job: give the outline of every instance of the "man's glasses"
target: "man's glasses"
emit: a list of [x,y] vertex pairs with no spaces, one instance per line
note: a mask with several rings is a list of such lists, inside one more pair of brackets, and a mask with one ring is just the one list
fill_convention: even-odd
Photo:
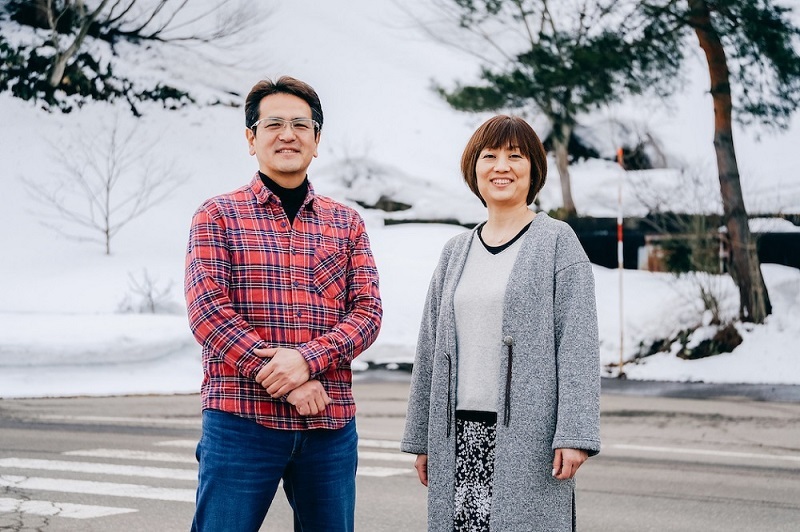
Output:
[[318,123],[312,119],[308,118],[297,118],[289,120],[277,117],[268,117],[257,120],[249,128],[253,130],[260,126],[262,130],[275,133],[282,131],[288,124],[291,129],[298,134],[314,132],[318,131],[319,127]]

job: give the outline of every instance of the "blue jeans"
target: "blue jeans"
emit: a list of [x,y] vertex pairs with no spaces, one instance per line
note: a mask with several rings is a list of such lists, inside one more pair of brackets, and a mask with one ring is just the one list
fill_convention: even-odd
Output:
[[294,512],[294,531],[353,532],[354,525],[357,455],[357,433],[354,419],[341,429],[335,430],[318,429],[297,431],[271,429],[235,415],[215,410],[204,410],[201,439],[196,454],[199,464],[199,482],[192,532],[257,532],[269,509],[281,479],[286,496]]

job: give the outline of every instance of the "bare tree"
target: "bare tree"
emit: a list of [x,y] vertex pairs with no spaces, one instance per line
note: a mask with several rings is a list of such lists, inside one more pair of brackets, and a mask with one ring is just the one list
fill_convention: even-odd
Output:
[[[232,4],[231,0],[223,0],[213,3],[194,15],[188,13],[189,0],[101,0],[88,3],[84,0],[35,0],[35,10],[47,20],[48,42],[55,50],[48,74],[48,84],[55,89],[62,82],[67,64],[78,52],[92,29],[98,37],[108,40],[125,39],[140,41],[181,42],[211,42],[237,34],[246,27],[246,19],[239,12],[225,13],[225,9]],[[193,23],[218,15],[222,16],[213,27],[207,30],[186,30]],[[64,17],[70,17],[71,23],[60,24]],[[86,4],[93,3],[94,7]]]
[[121,313],[162,314],[176,314],[182,312],[182,307],[173,300],[172,295],[174,284],[171,280],[162,285],[156,278],[151,276],[147,269],[143,268],[139,277],[129,272],[129,292],[121,302],[118,309]]
[[109,128],[105,128],[93,137],[81,136],[64,147],[51,143],[57,158],[55,167],[58,169],[50,180],[26,177],[23,181],[32,199],[44,206],[46,210],[37,213],[42,219],[43,224],[70,239],[103,243],[106,255],[110,255],[112,239],[122,228],[166,199],[186,178],[175,171],[172,163],[161,166],[153,157],[158,138],[145,143],[136,126],[124,129],[116,119]]
[[[73,107],[64,101],[65,95],[91,100],[114,100],[122,97],[128,101],[134,114],[138,114],[134,101],[156,100],[173,107],[193,100],[190,94],[163,81],[144,89],[122,72],[118,45],[123,42],[139,45],[174,45],[184,47],[209,44],[225,46],[264,19],[266,12],[263,6],[238,0],[221,0],[214,2],[191,0],[10,0],[0,4],[0,15],[4,10],[11,20],[25,27],[37,29],[31,45],[15,44],[3,41],[0,34],[0,57],[7,65],[0,68],[0,90],[10,90],[15,97],[40,99],[68,113]],[[105,42],[111,47],[111,54],[99,53],[93,42]]]

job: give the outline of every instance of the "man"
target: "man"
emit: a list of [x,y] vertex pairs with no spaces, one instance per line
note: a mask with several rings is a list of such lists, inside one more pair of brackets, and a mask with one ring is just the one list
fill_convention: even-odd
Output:
[[314,88],[286,75],[274,82],[267,80],[257,83],[246,98],[246,135],[250,154],[255,156],[260,169],[247,186],[204,202],[193,217],[187,253],[185,288],[190,326],[203,351],[204,378],[201,388],[203,410],[202,435],[196,451],[200,467],[193,531],[258,531],[281,482],[294,513],[295,531],[352,531],[354,527],[355,483],[357,448],[350,364],[378,335],[382,313],[377,272],[362,219],[353,209],[315,193],[305,174],[317,152],[323,120],[321,105]]

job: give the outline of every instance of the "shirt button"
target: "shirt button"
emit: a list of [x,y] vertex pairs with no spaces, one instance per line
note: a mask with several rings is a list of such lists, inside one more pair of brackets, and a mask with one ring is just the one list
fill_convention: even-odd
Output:
[[302,317],[302,313],[303,312],[299,311],[296,313],[297,317]]
[[280,226],[285,228],[287,224],[285,223],[287,222],[281,222]]
[[292,283],[294,287],[298,287],[299,286],[299,282],[297,281],[293,281],[293,283]]

